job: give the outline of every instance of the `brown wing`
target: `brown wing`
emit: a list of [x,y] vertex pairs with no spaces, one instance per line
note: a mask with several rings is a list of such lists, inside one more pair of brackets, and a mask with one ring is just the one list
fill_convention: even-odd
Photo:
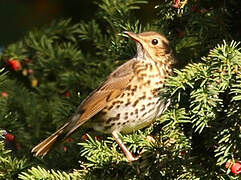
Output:
[[53,147],[62,141],[74,132],[78,128],[87,121],[104,108],[108,102],[117,97],[126,89],[128,85],[134,74],[133,70],[133,66],[137,63],[137,59],[132,59],[127,62],[118,68],[112,73],[108,77],[99,87],[84,100],[78,108],[76,112],[73,116],[70,121],[65,124],[59,129],[54,133],[32,149],[36,156],[43,156],[47,154]]
[[93,92],[84,100],[78,108],[76,112],[73,116],[68,127],[68,133],[65,135],[68,136],[76,129],[95,115],[99,112],[104,108],[105,108],[108,102],[109,102],[120,95],[127,87],[134,74],[133,67],[137,62],[137,60],[135,59],[131,59],[118,68],[112,73],[107,77],[106,81],[105,81]]

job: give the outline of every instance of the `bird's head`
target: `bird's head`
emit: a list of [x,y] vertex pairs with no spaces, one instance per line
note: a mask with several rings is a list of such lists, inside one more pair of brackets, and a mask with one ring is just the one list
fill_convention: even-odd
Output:
[[135,40],[137,47],[137,53],[136,58],[139,59],[159,61],[163,61],[164,58],[172,54],[172,50],[170,46],[170,44],[166,37],[156,32],[145,32],[138,34],[131,32],[126,32],[128,31],[124,32],[126,34],[134,40]]

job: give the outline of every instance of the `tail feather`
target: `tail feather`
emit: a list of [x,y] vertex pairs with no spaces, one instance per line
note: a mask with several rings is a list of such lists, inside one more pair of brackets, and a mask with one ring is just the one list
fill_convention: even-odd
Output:
[[83,124],[89,119],[82,119],[81,116],[82,113],[79,113],[79,110],[78,112],[74,114],[70,121],[65,124],[58,130],[54,133],[39,144],[32,149],[32,151],[35,155],[36,156],[45,156],[53,147],[57,145],[64,140],[69,136]]
[[65,139],[65,134],[64,136],[65,130],[65,129],[68,125],[70,123],[67,123],[63,126],[57,131],[43,141],[39,144],[33,148],[31,152],[32,152],[36,155],[34,156],[45,156],[54,146],[58,144],[63,140]]

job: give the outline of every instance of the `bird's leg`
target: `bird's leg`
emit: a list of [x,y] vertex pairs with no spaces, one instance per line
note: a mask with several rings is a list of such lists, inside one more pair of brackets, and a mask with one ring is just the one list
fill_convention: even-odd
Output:
[[119,133],[115,131],[111,133],[113,134],[112,135],[115,140],[121,148],[123,151],[129,162],[131,162],[137,160],[138,158],[133,157],[132,153],[131,153],[123,143],[121,139],[119,138],[118,134]]

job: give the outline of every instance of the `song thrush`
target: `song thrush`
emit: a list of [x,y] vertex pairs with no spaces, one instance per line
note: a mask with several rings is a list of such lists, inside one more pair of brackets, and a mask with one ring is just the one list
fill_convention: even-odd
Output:
[[119,132],[126,133],[130,133],[134,131],[150,125],[153,121],[164,112],[169,103],[161,98],[160,93],[161,88],[163,88],[167,76],[172,73],[172,70],[175,60],[172,55],[172,51],[170,47],[169,42],[164,36],[154,32],[146,32],[138,34],[130,32],[124,32],[136,42],[137,48],[137,55],[119,67],[107,77],[108,78],[82,102],[71,119],[58,130],[38,145],[32,149],[36,156],[43,156],[47,154],[52,147],[65,139],[81,126],[89,127],[95,130],[112,135],[123,151],[129,161],[136,160],[135,159],[121,140],[118,135]]

